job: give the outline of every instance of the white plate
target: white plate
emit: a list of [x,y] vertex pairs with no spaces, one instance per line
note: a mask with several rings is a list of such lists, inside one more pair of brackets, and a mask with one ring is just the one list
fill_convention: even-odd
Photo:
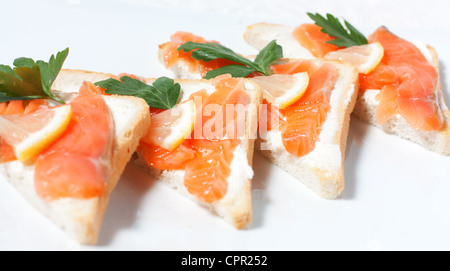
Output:
[[[345,167],[346,187],[340,199],[330,201],[319,198],[293,178],[257,154],[254,161],[253,204],[254,220],[248,229],[239,231],[226,224],[223,220],[179,195],[163,185],[151,182],[148,177],[132,165],[128,166],[117,188],[113,193],[105,217],[97,246],[81,246],[68,238],[50,222],[38,213],[0,176],[0,249],[127,250],[241,250],[404,249],[450,249],[450,196],[450,158],[441,156],[353,119],[350,129]],[[49,55],[69,46],[70,52],[64,67],[115,73],[126,72],[151,77],[170,75],[157,61],[157,45],[168,40],[171,34],[179,30],[190,31],[211,40],[217,40],[243,54],[256,54],[241,38],[247,24],[263,21],[295,25],[308,21],[305,11],[329,12],[345,17],[367,35],[381,24],[389,26],[392,31],[409,40],[422,40],[435,46],[440,56],[445,96],[450,101],[448,86],[450,55],[450,23],[446,13],[449,9],[449,1],[435,1],[424,10],[425,1],[408,1],[409,8],[398,8],[404,1],[340,1],[256,1],[241,7],[242,1],[129,1],[86,1],[82,0],[52,1],[8,1],[0,18],[2,28],[0,63],[11,64],[14,58],[24,56],[47,60]]]

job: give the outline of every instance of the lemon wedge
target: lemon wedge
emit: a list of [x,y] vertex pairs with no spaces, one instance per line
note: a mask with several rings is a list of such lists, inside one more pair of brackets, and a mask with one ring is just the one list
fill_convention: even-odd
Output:
[[0,116],[0,135],[7,143],[13,147],[16,156],[22,163],[36,156],[62,135],[62,134],[67,128],[70,122],[72,114],[71,105],[65,105],[60,107],[41,109],[31,114],[21,115],[12,115]]
[[291,105],[301,98],[306,91],[309,84],[309,75],[305,72],[290,75],[282,74],[276,74],[268,76],[258,76],[251,79],[260,86],[263,92],[263,97],[270,103],[276,106],[281,109],[283,109]]
[[179,104],[171,109],[154,115],[151,118],[151,125],[147,134],[142,140],[147,143],[150,143],[171,151],[177,148],[183,143],[185,139],[189,137],[194,128],[196,120],[196,107],[194,101],[190,100],[189,101]]
[[378,42],[364,45],[350,47],[331,52],[324,56],[327,59],[338,60],[344,62],[350,63],[357,69],[359,73],[367,74],[373,71],[378,65],[381,61],[384,55],[384,49],[382,45]]

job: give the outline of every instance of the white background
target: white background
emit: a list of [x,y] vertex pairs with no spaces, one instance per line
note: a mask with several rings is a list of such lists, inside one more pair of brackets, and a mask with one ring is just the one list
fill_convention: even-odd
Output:
[[[256,154],[254,159],[253,204],[254,220],[247,230],[237,231],[221,219],[162,185],[154,182],[132,165],[128,166],[117,188],[113,193],[107,210],[97,246],[81,246],[67,237],[37,212],[0,176],[0,249],[103,250],[311,250],[387,250],[450,249],[450,158],[441,156],[353,119],[350,128],[345,168],[346,187],[340,199],[330,201],[319,198],[287,174]],[[421,40],[434,46],[440,56],[445,96],[450,101],[448,86],[450,55],[450,1],[409,1],[399,0],[283,1],[263,0],[257,1],[227,0],[192,1],[108,0],[64,0],[15,0],[3,5],[0,21],[2,28],[0,39],[0,64],[12,64],[14,58],[24,56],[47,60],[50,55],[69,46],[70,52],[64,67],[115,73],[126,72],[151,77],[170,75],[158,62],[156,53],[158,44],[168,41],[171,34],[179,30],[190,31],[211,40],[216,40],[242,54],[257,53],[243,41],[242,36],[248,23],[267,22],[295,25],[309,21],[306,11],[324,13],[328,12],[346,19],[367,35],[381,25],[386,25],[393,32],[409,40]]]

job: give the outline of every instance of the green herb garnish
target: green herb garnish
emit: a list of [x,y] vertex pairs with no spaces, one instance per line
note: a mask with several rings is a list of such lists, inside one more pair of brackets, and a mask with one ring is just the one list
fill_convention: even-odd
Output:
[[348,22],[344,19],[345,28],[337,18],[330,14],[327,14],[325,18],[319,14],[306,13],[315,23],[317,25],[323,29],[321,31],[331,36],[337,38],[326,43],[334,44],[339,47],[348,47],[362,45],[367,44],[368,42],[364,35],[360,32]]
[[178,83],[174,83],[174,80],[166,77],[159,78],[153,82],[153,85],[148,85],[136,79],[127,76],[123,76],[118,80],[112,78],[94,83],[97,86],[106,89],[105,93],[138,97],[144,99],[150,107],[155,108],[169,109],[175,106],[177,103],[180,92],[180,86]]
[[243,65],[236,64],[225,66],[207,73],[204,78],[206,79],[210,79],[222,74],[230,74],[234,77],[245,77],[254,72],[259,72],[265,75],[269,75],[269,68],[271,63],[276,60],[283,57],[282,47],[274,40],[259,52],[254,61],[248,59],[239,55],[230,49],[222,45],[215,43],[202,43],[188,42],[182,45],[178,49],[178,51],[192,52],[192,57],[197,60],[201,60],[206,62],[221,58],[222,59],[226,59]]
[[63,104],[65,102],[51,93],[51,86],[56,78],[69,52],[69,47],[64,50],[57,53],[56,58],[53,54],[48,63],[41,60],[35,62],[33,59],[24,57],[15,59],[13,63],[14,69],[6,65],[0,65],[0,102],[5,102],[15,100],[49,99],[51,99]]

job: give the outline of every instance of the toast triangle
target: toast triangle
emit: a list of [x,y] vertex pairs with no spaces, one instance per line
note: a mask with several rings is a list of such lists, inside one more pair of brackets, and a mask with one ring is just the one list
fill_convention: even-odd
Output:
[[[67,234],[71,238],[83,244],[96,244],[104,214],[108,204],[109,196],[115,187],[127,163],[136,149],[140,139],[146,133],[150,123],[150,118],[147,104],[141,99],[133,97],[112,95],[114,96],[103,96],[112,116],[115,126],[114,130],[113,151],[110,166],[112,170],[110,178],[107,182],[104,195],[89,199],[82,199],[64,198],[53,201],[45,201],[38,196],[34,187],[34,165],[25,165],[18,161],[0,164],[0,174],[4,175],[9,183],[13,185],[26,200]],[[72,99],[84,81],[90,81],[94,82],[108,78],[113,75],[77,70],[61,70],[51,89],[57,90],[64,93],[57,94],[67,101]]]
[[[148,165],[138,151],[139,158],[135,161],[137,165],[147,171],[151,177],[166,184],[177,191],[182,195],[215,212],[230,224],[239,229],[246,227],[252,220],[251,181],[253,177],[252,163],[257,127],[258,106],[262,99],[262,95],[259,86],[248,80],[244,80],[245,91],[250,97],[250,104],[246,108],[245,131],[244,135],[240,139],[240,143],[233,152],[234,156],[230,166],[231,171],[227,180],[228,186],[227,191],[223,198],[212,203],[206,203],[189,193],[184,184],[184,170],[159,170]],[[180,102],[184,101],[194,92],[204,89],[210,93],[216,90],[211,81],[205,80],[190,80],[176,79],[175,82],[181,84],[181,97]],[[156,79],[145,79],[146,83],[151,83]]]

